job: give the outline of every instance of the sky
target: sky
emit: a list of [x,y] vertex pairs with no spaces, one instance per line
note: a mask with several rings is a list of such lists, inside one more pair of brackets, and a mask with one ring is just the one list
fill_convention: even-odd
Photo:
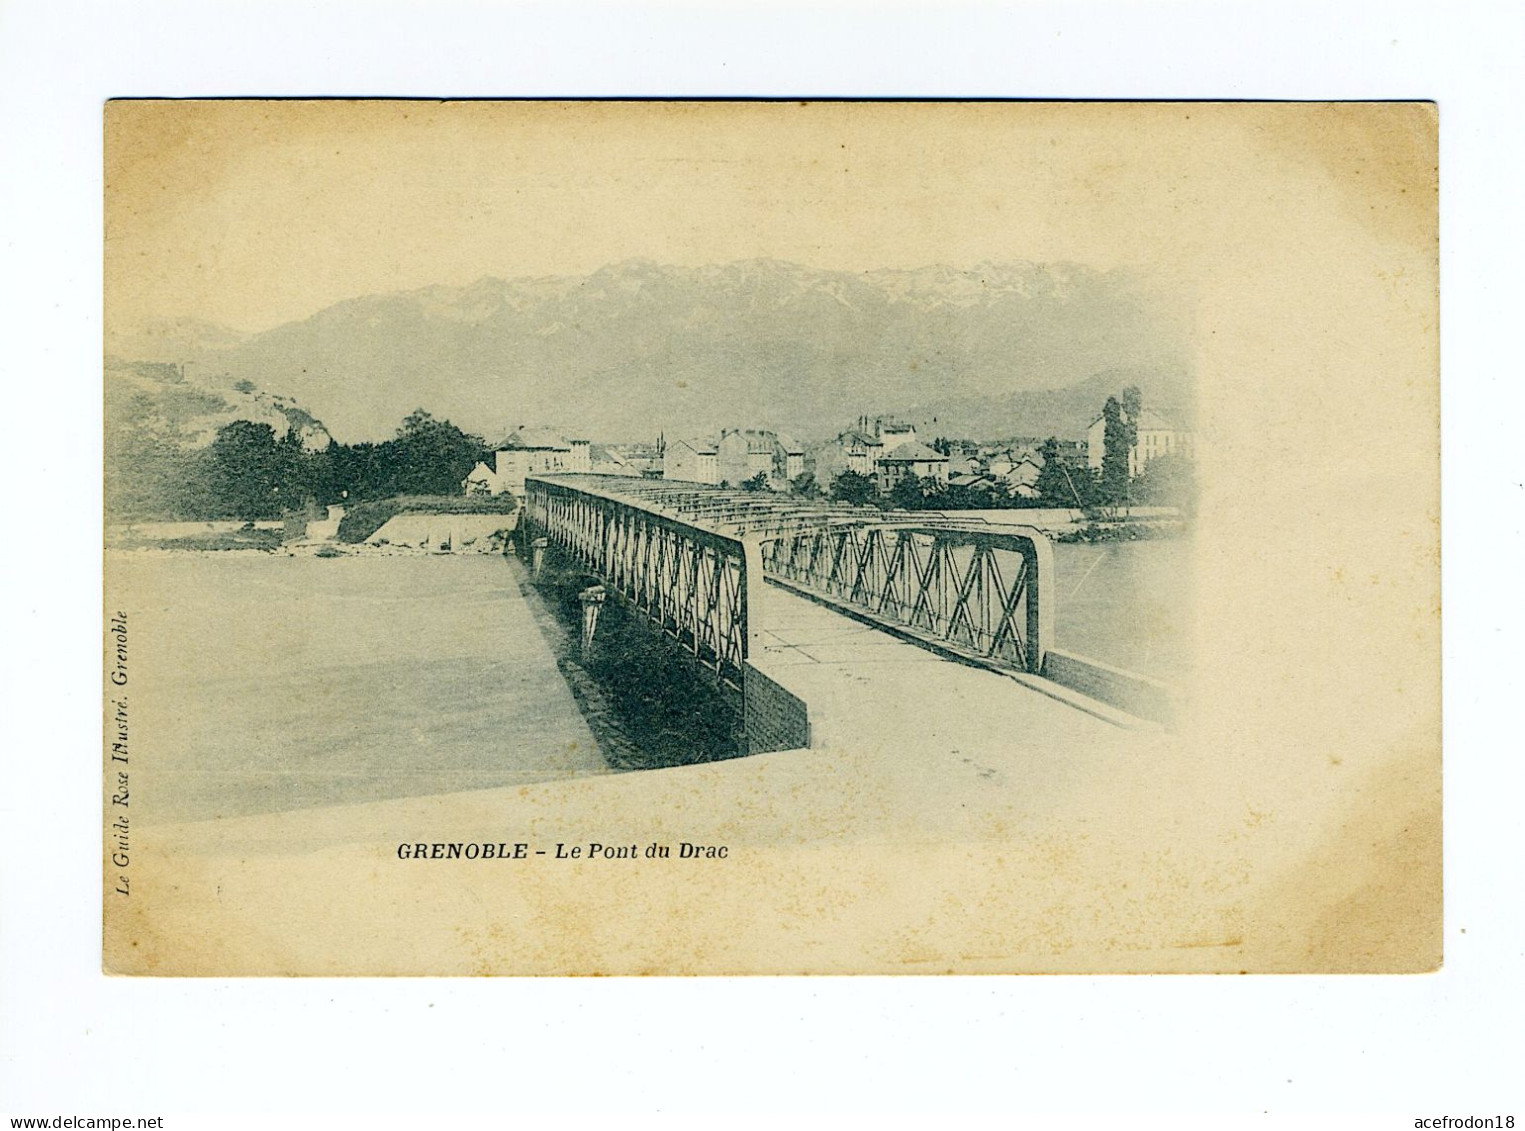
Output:
[[[1221,247],[1245,205],[1265,210],[1255,190],[1257,165],[1276,169],[1350,160],[1349,144],[1309,148],[1308,115],[1199,104],[711,104],[233,101],[131,101],[109,103],[106,122],[107,309],[112,325],[125,330],[151,319],[193,317],[252,332],[303,317],[344,298],[493,276],[580,275],[631,257],[692,266],[764,256],[839,270],[1011,261],[1076,262],[1103,269],[1120,266],[1196,278],[1190,264]],[[1335,141],[1352,127],[1332,114],[1320,131]]]

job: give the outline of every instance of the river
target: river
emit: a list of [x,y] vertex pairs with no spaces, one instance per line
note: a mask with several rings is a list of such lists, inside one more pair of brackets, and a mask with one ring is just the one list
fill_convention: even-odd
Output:
[[[107,560],[113,607],[129,614],[135,814],[150,822],[198,820],[530,783],[612,772],[505,560],[491,555],[359,555],[328,559],[254,553],[112,553]],[[1055,545],[1058,646],[1167,681],[1185,672],[1191,559],[1186,541]]]
[[353,556],[327,559],[246,552],[112,553],[107,560],[113,605],[127,611],[131,646],[130,704],[135,814],[150,822],[204,819],[520,784],[610,772],[503,558],[490,555]]
[[1192,543],[1185,538],[1105,543],[1060,543],[1053,546],[1056,568],[1056,634],[1058,647],[1167,682],[1184,676],[1190,667],[1192,575]]

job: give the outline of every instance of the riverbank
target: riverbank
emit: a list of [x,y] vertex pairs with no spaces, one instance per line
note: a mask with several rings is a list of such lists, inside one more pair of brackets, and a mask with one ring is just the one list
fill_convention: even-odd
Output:
[[1054,540],[1061,543],[1121,543],[1168,539],[1183,539],[1189,537],[1191,532],[1189,525],[1181,520],[1132,519],[1119,521],[1092,521],[1076,527],[1053,533]]
[[466,553],[501,555],[507,552],[517,515],[467,513],[438,515],[404,513],[390,519],[361,541],[347,542],[334,537],[340,519],[332,517],[290,524],[283,522],[240,523],[236,522],[123,524],[107,527],[105,545],[112,552],[231,552],[254,551],[272,555],[326,557]]
[[231,551],[255,550],[269,553],[278,549],[284,540],[285,522],[278,520],[251,522],[227,520],[202,522],[161,521],[111,524],[105,528],[105,545],[112,550]]

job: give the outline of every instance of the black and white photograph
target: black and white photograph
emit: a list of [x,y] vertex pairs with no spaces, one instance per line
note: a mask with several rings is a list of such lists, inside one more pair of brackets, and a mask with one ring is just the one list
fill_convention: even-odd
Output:
[[[1433,969],[1440,960],[1435,407],[1434,107],[1426,105],[249,101],[114,101],[105,107],[106,967],[141,975],[1200,972]],[[1385,327],[1327,374],[1319,421],[1278,419],[1275,342],[1226,341],[1237,307],[1311,258],[1362,277],[1339,294],[1347,316]],[[1271,535],[1294,512],[1342,505],[1326,490],[1354,450],[1322,446],[1357,418],[1408,444],[1385,465],[1368,465],[1370,501],[1297,539]],[[1375,659],[1329,701],[1277,634],[1315,651],[1325,634],[1358,635]],[[1304,607],[1266,609],[1281,577]]]
[[1518,13],[1489,5],[1071,3],[735,4],[14,0],[0,16],[0,262],[7,316],[6,783],[0,816],[0,1123],[63,1128],[499,1127],[524,1121],[742,1127],[821,1114],[837,1126],[1270,1127],[1506,1131],[1520,1116],[1518,840],[1518,444]]

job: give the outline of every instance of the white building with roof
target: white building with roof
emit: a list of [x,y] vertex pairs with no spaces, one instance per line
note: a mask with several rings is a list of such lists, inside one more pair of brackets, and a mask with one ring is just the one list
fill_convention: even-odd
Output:
[[583,439],[569,439],[547,426],[520,426],[495,447],[492,466],[480,462],[463,483],[465,493],[499,495],[506,491],[522,496],[526,478],[539,474],[563,472],[587,472],[591,470],[590,441]]
[[[1190,431],[1177,427],[1174,423],[1153,409],[1145,408],[1139,413],[1134,444],[1129,451],[1129,477],[1137,477],[1153,459],[1169,454],[1193,455],[1194,437]],[[1105,414],[1099,414],[1087,429],[1087,463],[1090,468],[1098,470],[1102,467],[1105,451]]]
[[899,482],[913,475],[920,478],[930,478],[946,483],[948,476],[948,458],[941,453],[912,439],[881,455],[876,466],[876,482],[880,492],[887,493]]
[[497,495],[503,492],[495,469],[484,462],[479,461],[468,475],[462,482],[463,493],[467,495]]
[[886,453],[905,443],[917,441],[917,432],[914,425],[891,417],[878,417],[874,423],[874,435]]
[[804,471],[804,448],[790,437],[773,431],[752,429],[728,429],[723,431],[716,446],[719,481],[735,487],[762,475],[770,487],[782,489]]
[[815,481],[824,489],[829,488],[832,480],[842,473],[848,471],[870,477],[875,476],[878,459],[884,447],[870,431],[855,427],[838,434],[836,438],[821,445],[814,450]]
[[692,437],[676,440],[666,441],[662,457],[662,476],[664,480],[700,483],[714,485],[720,482],[717,446],[714,440],[702,437]]

